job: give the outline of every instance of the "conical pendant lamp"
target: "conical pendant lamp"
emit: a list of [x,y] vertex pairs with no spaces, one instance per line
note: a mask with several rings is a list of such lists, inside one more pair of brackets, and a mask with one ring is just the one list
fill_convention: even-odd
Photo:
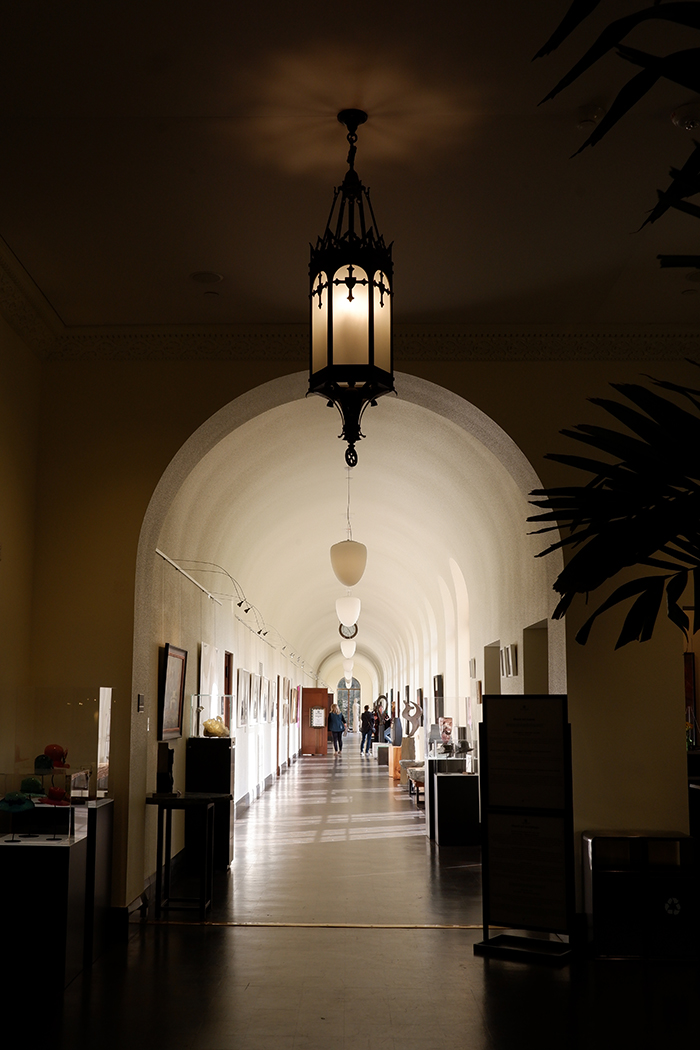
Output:
[[344,658],[350,659],[355,655],[356,647],[356,643],[354,639],[342,639],[340,647],[341,651]]
[[351,539],[347,539],[333,545],[330,549],[331,564],[334,572],[340,583],[347,587],[351,587],[357,584],[364,574],[367,558],[367,549],[365,545]]
[[348,588],[356,585],[362,577],[366,568],[367,556],[367,549],[365,545],[353,540],[350,507],[350,491],[351,469],[347,466],[347,496],[346,523],[347,535],[346,539],[333,545],[330,549],[330,557],[333,570],[338,580]]
[[361,608],[361,604],[360,599],[349,595],[336,599],[336,611],[339,622],[347,627],[351,627],[356,624],[360,614]]

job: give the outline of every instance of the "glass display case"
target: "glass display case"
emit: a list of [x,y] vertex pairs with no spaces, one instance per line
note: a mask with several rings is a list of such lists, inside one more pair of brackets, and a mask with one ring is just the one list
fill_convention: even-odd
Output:
[[457,717],[448,715],[438,717],[437,721],[426,727],[426,755],[431,758],[463,760],[465,772],[478,774],[478,719],[474,717],[471,697],[448,697],[444,699],[444,710],[460,712]]
[[[106,797],[108,793],[113,692],[111,687],[57,688],[28,689],[22,697],[22,705],[27,717],[18,721],[14,744],[14,761],[5,759],[7,771],[26,776],[34,773],[37,756],[48,755],[52,760],[58,755],[71,774],[70,793],[72,797]],[[91,774],[86,783],[80,784],[78,776],[88,770]]]
[[191,698],[191,714],[190,737],[231,737],[231,729],[232,715],[235,711],[235,699],[233,695],[193,694]]
[[76,803],[86,803],[89,793],[89,784],[92,773],[90,769],[57,769],[36,772],[31,770],[0,773],[0,841],[43,841],[75,836],[84,823],[83,816],[76,817]]

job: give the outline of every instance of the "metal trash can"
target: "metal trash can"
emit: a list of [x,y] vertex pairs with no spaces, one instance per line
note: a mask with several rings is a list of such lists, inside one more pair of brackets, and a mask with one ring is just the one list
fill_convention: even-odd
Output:
[[696,911],[693,877],[694,862],[693,839],[681,833],[649,831],[588,831],[583,833],[584,899],[589,938],[596,958],[610,958],[682,960],[695,958],[697,954],[695,935]]

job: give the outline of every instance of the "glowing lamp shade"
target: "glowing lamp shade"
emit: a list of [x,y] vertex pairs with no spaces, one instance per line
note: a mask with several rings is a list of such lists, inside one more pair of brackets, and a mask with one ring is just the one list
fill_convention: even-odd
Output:
[[335,544],[330,549],[331,564],[335,575],[341,584],[347,587],[351,587],[357,584],[364,574],[367,558],[367,549],[365,545],[356,541],[348,539]]
[[309,393],[322,395],[330,407],[336,406],[342,419],[342,438],[349,444],[345,457],[348,467],[357,464],[356,443],[362,438],[361,423],[365,409],[376,404],[378,398],[393,390],[392,321],[393,274],[392,245],[387,246],[378,229],[368,190],[361,182],[354,166],[358,127],[367,121],[367,113],[349,108],[338,113],[338,120],[348,128],[349,168],[340,187],[336,188],[326,229],[311,251],[309,274],[310,278],[311,342]]
[[345,678],[345,685],[348,690],[352,687],[352,679],[350,678]]
[[350,675],[354,667],[354,661],[351,659],[345,659],[343,662],[343,668],[346,675]]
[[340,646],[343,657],[350,660],[355,654],[356,648],[356,643],[354,639],[343,639]]
[[348,627],[355,625],[360,615],[361,605],[360,599],[349,595],[336,600],[336,612],[340,623]]

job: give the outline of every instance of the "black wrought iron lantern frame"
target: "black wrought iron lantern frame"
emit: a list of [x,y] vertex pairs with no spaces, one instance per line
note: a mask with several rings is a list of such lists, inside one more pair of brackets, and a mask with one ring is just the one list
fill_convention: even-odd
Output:
[[347,127],[350,146],[347,171],[343,183],[335,189],[330,214],[324,233],[311,248],[309,271],[311,339],[309,394],[318,394],[339,410],[342,422],[340,438],[349,443],[344,458],[350,467],[357,464],[356,444],[363,436],[361,426],[363,414],[380,396],[394,391],[392,302],[393,296],[392,244],[387,246],[378,230],[368,190],[362,183],[354,168],[358,126],[367,120],[367,114],[359,110],[343,110],[337,119]]

